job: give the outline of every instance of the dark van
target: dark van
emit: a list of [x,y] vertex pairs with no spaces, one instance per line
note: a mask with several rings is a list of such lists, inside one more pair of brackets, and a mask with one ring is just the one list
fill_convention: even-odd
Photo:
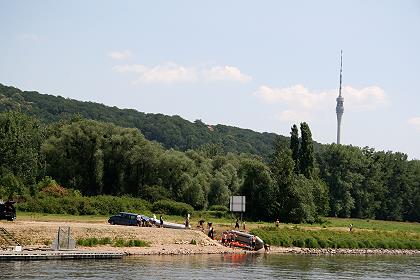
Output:
[[10,200],[2,204],[0,201],[0,220],[3,219],[5,219],[9,221],[14,221],[16,218],[16,211],[14,206],[12,205],[16,202]]
[[108,221],[111,225],[129,225],[136,226],[137,224],[137,214],[124,212],[121,212],[118,214],[110,217]]

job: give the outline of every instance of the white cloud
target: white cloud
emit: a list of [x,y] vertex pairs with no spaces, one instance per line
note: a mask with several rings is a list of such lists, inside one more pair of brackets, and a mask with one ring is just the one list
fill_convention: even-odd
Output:
[[305,121],[307,118],[306,114],[305,113],[299,112],[292,110],[284,110],[275,116],[275,119],[282,121],[293,122],[297,123]]
[[216,66],[204,71],[203,72],[204,78],[208,80],[230,80],[243,82],[247,82],[251,80],[252,80],[251,76],[243,74],[237,67],[231,66]]
[[251,77],[242,73],[237,67],[231,66],[215,66],[210,68],[200,67],[202,68],[184,66],[173,63],[165,63],[167,64],[158,65],[150,67],[140,64],[115,65],[114,68],[117,72],[124,73],[134,73],[138,75],[138,77],[134,83],[171,83],[205,81],[220,81],[225,80],[244,82],[251,80]]
[[[276,117],[277,119],[286,121],[293,120],[303,119],[302,117],[309,117],[312,112],[322,110],[329,110],[334,107],[335,101],[338,95],[338,90],[316,91],[312,91],[301,85],[294,85],[294,86],[283,88],[271,88],[267,86],[261,86],[254,94],[265,102],[271,104],[283,104],[286,109]],[[371,86],[360,89],[357,89],[350,86],[345,86],[342,90],[342,95],[344,98],[344,104],[355,109],[364,110],[373,110],[377,108],[388,104],[387,97],[383,89],[377,86]]]
[[409,121],[406,121],[410,124],[414,126],[419,130],[420,130],[420,117],[413,117],[407,120]]
[[131,72],[135,73],[140,77],[133,83],[166,83],[187,82],[191,82],[197,80],[197,76],[195,68],[187,68],[183,66],[172,63],[166,63],[168,64],[159,65],[152,67],[148,67],[144,65],[139,64],[123,65],[118,65],[114,67],[115,70],[122,73]]
[[112,59],[121,60],[129,58],[132,54],[130,50],[125,50],[121,51],[114,51],[108,52],[108,56],[112,58]]

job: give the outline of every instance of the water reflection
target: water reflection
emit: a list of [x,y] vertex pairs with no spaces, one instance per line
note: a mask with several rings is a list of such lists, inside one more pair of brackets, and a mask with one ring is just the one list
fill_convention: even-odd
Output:
[[127,257],[121,260],[38,261],[24,262],[20,261],[6,262],[0,262],[0,279],[152,279],[273,279],[277,278],[290,279],[399,279],[420,279],[420,256],[315,256],[293,255],[252,255],[207,255],[185,256],[145,256]]

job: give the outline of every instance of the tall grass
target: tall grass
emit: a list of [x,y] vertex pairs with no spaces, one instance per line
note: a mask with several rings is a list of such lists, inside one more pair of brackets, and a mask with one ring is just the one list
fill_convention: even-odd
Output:
[[416,233],[377,231],[368,231],[362,230],[354,232],[346,231],[334,231],[326,229],[316,230],[303,230],[296,226],[291,228],[264,227],[259,229],[251,230],[252,234],[258,235],[265,242],[271,245],[287,247],[293,246],[311,248],[372,248],[395,249],[420,249],[420,235]]

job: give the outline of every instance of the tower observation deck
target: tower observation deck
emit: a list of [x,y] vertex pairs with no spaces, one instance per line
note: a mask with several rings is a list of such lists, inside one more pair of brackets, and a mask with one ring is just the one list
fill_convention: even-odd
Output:
[[341,142],[341,124],[342,116],[344,112],[344,98],[343,98],[341,93],[342,83],[342,51],[341,49],[341,54],[340,73],[340,78],[339,95],[336,100],[337,102],[336,108],[337,120],[337,144],[340,144]]

